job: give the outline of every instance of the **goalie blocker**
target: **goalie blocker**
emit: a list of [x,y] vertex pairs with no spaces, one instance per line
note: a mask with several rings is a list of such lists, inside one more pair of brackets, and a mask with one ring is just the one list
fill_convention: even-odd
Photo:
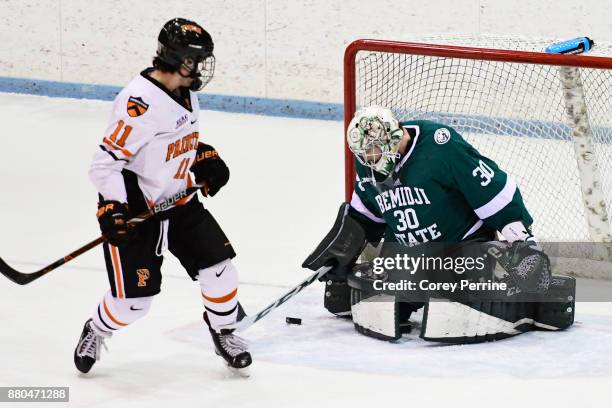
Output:
[[332,270],[319,279],[326,282],[326,287],[324,299],[324,307],[330,312],[339,316],[350,316],[350,294],[346,279],[359,256],[362,252],[367,242],[379,242],[385,228],[377,225],[370,225],[351,209],[349,203],[343,203],[340,207],[333,227],[310,255],[303,262],[302,267],[315,271],[324,266],[331,266]]

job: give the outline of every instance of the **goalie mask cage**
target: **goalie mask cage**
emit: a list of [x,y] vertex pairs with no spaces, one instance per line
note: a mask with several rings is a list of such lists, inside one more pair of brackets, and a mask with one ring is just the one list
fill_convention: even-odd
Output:
[[[517,182],[526,204],[534,219],[533,232],[541,240],[560,242],[612,242],[610,215],[612,203],[612,57],[561,55],[519,50],[539,47],[533,43],[505,42],[501,46],[515,50],[358,39],[346,48],[344,63],[344,111],[345,130],[357,109],[370,105],[379,105],[391,108],[400,120],[426,119],[441,122],[453,127],[483,154],[497,162]],[[355,179],[353,157],[345,142],[345,199],[350,201]]]

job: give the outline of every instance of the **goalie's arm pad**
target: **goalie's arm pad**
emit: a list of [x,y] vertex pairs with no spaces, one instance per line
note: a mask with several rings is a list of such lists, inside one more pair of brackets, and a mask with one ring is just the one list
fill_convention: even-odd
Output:
[[340,207],[336,219],[332,228],[315,249],[303,262],[302,267],[310,269],[315,271],[324,266],[337,266],[344,267],[354,262],[361,252],[366,243],[366,234],[359,222],[350,215],[350,205],[344,202]]

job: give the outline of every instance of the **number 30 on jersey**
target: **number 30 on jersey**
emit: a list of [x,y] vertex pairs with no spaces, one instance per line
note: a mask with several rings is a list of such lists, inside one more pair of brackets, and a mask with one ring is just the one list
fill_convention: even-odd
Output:
[[483,186],[487,186],[491,181],[495,174],[493,169],[480,159],[479,161],[479,166],[473,169],[472,173],[473,177],[479,176],[481,180],[480,185]]

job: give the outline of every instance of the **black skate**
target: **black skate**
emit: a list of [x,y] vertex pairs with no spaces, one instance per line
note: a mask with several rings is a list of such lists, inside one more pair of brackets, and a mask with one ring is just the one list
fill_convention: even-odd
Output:
[[100,358],[100,347],[102,346],[106,349],[104,342],[104,337],[110,337],[111,333],[107,336],[103,336],[99,334],[91,327],[92,323],[92,319],[88,319],[85,323],[80,339],[75,349],[74,356],[74,360],[76,368],[83,373],[88,373],[97,360]]
[[204,320],[208,326],[215,346],[215,350],[216,354],[222,357],[231,368],[238,369],[243,369],[247,367],[253,362],[250,354],[247,350],[247,344],[245,340],[233,334],[233,330],[222,330],[218,332],[211,327],[206,311],[203,315]]

